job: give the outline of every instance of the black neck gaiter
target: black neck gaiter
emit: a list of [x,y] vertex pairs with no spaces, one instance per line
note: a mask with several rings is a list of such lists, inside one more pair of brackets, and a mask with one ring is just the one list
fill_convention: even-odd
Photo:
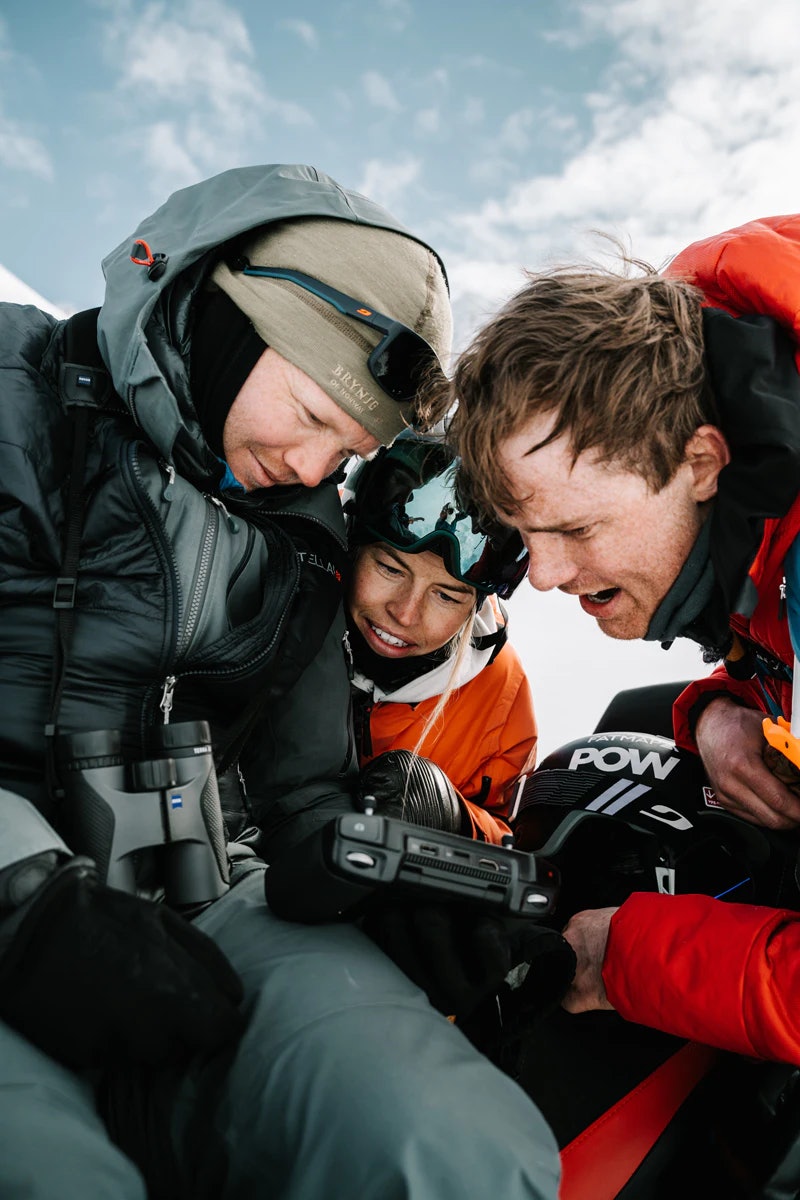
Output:
[[707,370],[717,412],[710,420],[721,428],[731,450],[731,460],[719,474],[718,489],[709,517],[678,579],[653,618],[645,640],[669,640],[677,636],[688,637],[703,646],[705,661],[716,662],[727,654],[731,641],[729,618],[732,612],[750,616],[758,598],[748,573],[762,539],[765,520],[784,517],[797,496],[800,477],[800,380],[795,359],[794,337],[773,318],[759,314],[734,317],[717,308],[702,309]]
[[372,681],[384,692],[391,693],[412,680],[420,677],[448,658],[450,653],[450,643],[429,654],[398,660],[381,656],[370,648],[348,613],[347,623],[354,664],[358,672]]
[[223,441],[223,428],[231,407],[242,386],[266,347],[248,318],[223,291],[208,291],[197,299],[190,355],[190,377],[192,398],[207,443],[217,457],[224,460]]
[[650,641],[670,642],[679,636],[691,636],[688,631],[709,603],[714,585],[714,573],[710,557],[710,542],[711,520],[707,518],[700,531],[691,552],[677,578],[654,614],[643,640]]

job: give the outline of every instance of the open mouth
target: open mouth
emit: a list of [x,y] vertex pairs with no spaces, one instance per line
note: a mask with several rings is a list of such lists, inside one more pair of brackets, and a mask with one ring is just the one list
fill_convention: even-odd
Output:
[[377,638],[386,644],[398,648],[408,648],[412,643],[407,642],[391,634],[370,622],[368,622],[370,629]]
[[587,599],[592,603],[602,605],[609,603],[618,593],[620,589],[616,587],[586,594]]

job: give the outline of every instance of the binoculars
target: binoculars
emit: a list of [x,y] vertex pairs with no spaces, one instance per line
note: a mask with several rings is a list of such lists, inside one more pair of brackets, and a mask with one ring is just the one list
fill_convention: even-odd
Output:
[[127,892],[137,891],[137,854],[150,849],[161,872],[166,903],[177,909],[196,908],[222,896],[229,888],[226,841],[208,721],[199,720],[155,727],[151,744],[152,758],[126,763],[122,754],[120,730],[108,729],[61,735],[56,746],[72,850],[92,858],[104,883]]

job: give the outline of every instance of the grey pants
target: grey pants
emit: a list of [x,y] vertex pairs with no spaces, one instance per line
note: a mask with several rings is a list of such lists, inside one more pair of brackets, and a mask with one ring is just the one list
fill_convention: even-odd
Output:
[[[478,1053],[457,1029],[429,1005],[424,995],[358,930],[348,925],[307,926],[279,921],[264,902],[262,869],[254,870],[196,920],[221,947],[243,978],[249,1019],[245,1035],[229,1057],[196,1064],[175,1085],[151,1078],[131,1109],[131,1120],[144,1130],[167,1129],[179,1181],[172,1193],[198,1200],[410,1200],[557,1200],[559,1165],[556,1141],[538,1110],[518,1086]],[[6,1081],[0,1092],[0,1196],[5,1200],[105,1200],[141,1200],[146,1195],[137,1167],[111,1143],[84,1084],[5,1030],[0,1037],[0,1072]],[[160,1178],[159,1147],[137,1146],[135,1137],[122,1140],[152,1180]],[[17,1048],[12,1056],[6,1054],[6,1039]],[[117,1102],[114,1121],[126,1118]]]

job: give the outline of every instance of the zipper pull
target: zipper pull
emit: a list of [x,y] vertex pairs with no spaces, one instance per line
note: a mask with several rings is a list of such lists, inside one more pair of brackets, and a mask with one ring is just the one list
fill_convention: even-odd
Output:
[[224,516],[230,532],[235,533],[239,532],[239,527],[238,523],[228,511],[222,500],[218,497],[209,494],[210,501],[218,507]]
[[165,725],[169,724],[171,711],[173,706],[173,697],[175,686],[177,681],[177,677],[173,675],[169,675],[166,679],[163,686],[159,707],[163,715],[163,722]]
[[784,576],[779,586],[779,594],[778,617],[780,619],[784,619],[786,610],[786,580]]
[[164,461],[163,466],[167,475],[167,482],[162,492],[162,498],[168,502],[173,499],[174,491],[173,487],[176,476],[176,471],[174,467]]
[[354,658],[349,637],[349,631],[345,628],[342,638],[342,643],[344,648],[346,660],[348,679],[351,683],[354,677]]

